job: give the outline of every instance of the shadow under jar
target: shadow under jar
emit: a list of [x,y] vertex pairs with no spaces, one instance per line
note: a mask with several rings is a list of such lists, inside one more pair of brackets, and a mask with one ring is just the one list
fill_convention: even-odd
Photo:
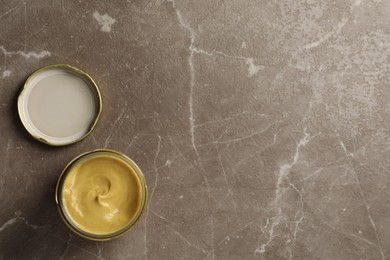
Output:
[[81,236],[88,239],[102,241],[118,237],[130,229],[140,218],[145,208],[147,200],[147,189],[144,176],[139,168],[131,159],[117,151],[105,149],[101,149],[85,153],[77,157],[66,166],[58,180],[56,190],[56,201],[61,217],[69,228],[76,233]]

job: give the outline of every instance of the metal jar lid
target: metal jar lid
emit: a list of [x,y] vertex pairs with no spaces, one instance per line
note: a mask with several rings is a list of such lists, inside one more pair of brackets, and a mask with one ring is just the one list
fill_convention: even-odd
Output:
[[91,133],[98,121],[102,108],[102,101],[100,92],[94,80],[86,73],[81,70],[66,64],[56,64],[47,66],[37,70],[28,77],[19,95],[17,104],[19,116],[23,125],[32,137],[44,143],[54,146],[59,146],[68,145],[81,140]]

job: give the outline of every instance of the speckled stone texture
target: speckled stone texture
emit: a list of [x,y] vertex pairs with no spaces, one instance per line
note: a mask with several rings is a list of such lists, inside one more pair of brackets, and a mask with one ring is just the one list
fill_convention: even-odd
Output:
[[[278,1],[245,0],[59,1],[0,0],[0,259],[274,259],[390,259],[390,253],[390,171],[390,0]],[[134,159],[145,173],[150,193],[148,208],[142,219],[127,235],[109,242],[92,242],[73,235],[62,222],[56,209],[54,199],[55,184],[62,168],[78,154],[97,148],[105,147],[119,150]],[[97,127],[88,138],[76,144],[60,148],[49,147],[31,139],[21,125],[16,112],[17,94],[26,77],[39,67],[55,63],[67,63],[85,70],[97,81],[103,95],[103,112]]]

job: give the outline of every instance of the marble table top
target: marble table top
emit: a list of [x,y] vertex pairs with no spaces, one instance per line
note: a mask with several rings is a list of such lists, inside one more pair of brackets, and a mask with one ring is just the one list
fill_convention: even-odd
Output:
[[[328,1],[190,0],[126,1],[0,0],[0,259],[293,259],[390,259],[390,192],[388,188],[390,177],[390,0],[340,0]],[[147,210],[140,222],[126,236],[107,242],[92,242],[74,235],[61,221],[54,202],[55,184],[62,169],[74,156],[98,148],[110,148],[123,152],[135,160],[145,174],[150,193]],[[103,95],[103,110],[100,121],[91,135],[79,143],[61,148],[44,145],[32,139],[22,127],[16,109],[17,94],[27,76],[40,67],[57,63],[66,63],[85,70],[95,79]]]

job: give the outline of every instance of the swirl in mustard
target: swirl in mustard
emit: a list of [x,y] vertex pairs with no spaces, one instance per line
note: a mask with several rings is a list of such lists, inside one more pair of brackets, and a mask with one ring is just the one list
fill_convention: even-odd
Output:
[[140,199],[141,185],[138,176],[128,164],[114,156],[104,155],[85,159],[70,169],[63,184],[62,195],[62,202],[67,216],[73,223],[77,227],[83,231],[93,234],[100,235],[112,234],[126,227],[131,221],[136,214],[141,202]]

